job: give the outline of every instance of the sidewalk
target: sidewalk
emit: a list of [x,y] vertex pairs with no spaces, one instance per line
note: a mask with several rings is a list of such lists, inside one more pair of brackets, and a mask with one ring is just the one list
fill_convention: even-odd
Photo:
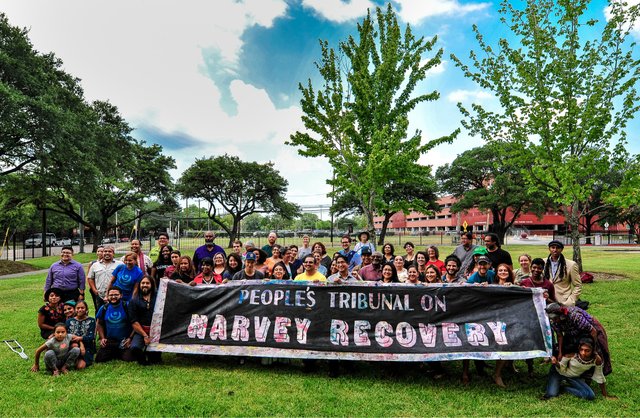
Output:
[[45,270],[40,270],[24,272],[11,274],[0,276],[0,280],[7,279],[23,277],[25,276],[39,274],[46,274],[48,271],[48,269],[43,269]]

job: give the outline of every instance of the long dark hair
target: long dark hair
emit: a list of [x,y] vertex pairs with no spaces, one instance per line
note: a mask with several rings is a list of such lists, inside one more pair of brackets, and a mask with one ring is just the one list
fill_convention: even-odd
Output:
[[[565,274],[566,268],[566,261],[564,255],[560,253],[558,260],[559,264],[558,269],[559,279],[563,279]],[[543,278],[548,280],[552,280],[551,275],[551,256],[549,256],[545,264],[543,274]]]
[[[241,270],[242,270],[243,266],[243,261],[241,256],[236,253],[230,253],[228,257],[226,263],[226,270],[232,275]],[[237,264],[237,268],[231,268],[229,264],[229,260],[232,259],[232,258],[236,260]]]
[[[392,262],[383,264],[382,270],[385,266],[389,266],[392,270],[392,274],[391,281],[393,283],[398,283],[399,281],[396,267],[394,266]],[[381,280],[384,281],[384,278]]]
[[[170,245],[166,245],[162,247],[161,246],[158,256],[157,260],[155,262],[156,265],[165,264],[172,265],[171,256],[172,251],[173,253],[173,249]],[[170,251],[169,255],[164,259],[163,260],[163,255],[162,253],[165,248],[168,248]]]
[[278,262],[273,266],[272,272],[270,276],[270,279],[276,279],[274,275],[273,276],[273,272],[277,266],[279,266],[283,268],[285,273],[282,279],[280,280],[290,280],[291,278],[289,275],[285,265],[282,261]]

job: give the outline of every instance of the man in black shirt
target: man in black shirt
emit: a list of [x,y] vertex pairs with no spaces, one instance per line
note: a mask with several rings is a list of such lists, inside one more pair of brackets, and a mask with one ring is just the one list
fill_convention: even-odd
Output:
[[487,256],[491,261],[493,270],[496,271],[498,266],[503,263],[509,265],[512,269],[513,265],[512,259],[510,253],[506,251],[501,249],[498,237],[495,233],[488,233],[484,238],[485,245],[488,252]]
[[159,363],[161,360],[161,352],[147,352],[146,347],[151,342],[149,334],[156,298],[156,294],[154,281],[145,276],[138,284],[133,296],[129,303],[129,316],[133,329],[135,333],[131,342],[131,348],[135,357],[139,364],[143,365]]

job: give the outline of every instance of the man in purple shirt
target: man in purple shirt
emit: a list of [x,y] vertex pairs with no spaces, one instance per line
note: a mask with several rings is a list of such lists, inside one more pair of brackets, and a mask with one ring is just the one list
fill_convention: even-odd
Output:
[[368,281],[378,281],[382,280],[382,266],[383,256],[380,251],[373,252],[371,260],[372,260],[371,264],[365,266],[360,269],[358,273],[363,280]]
[[64,246],[61,250],[61,260],[51,265],[45,282],[44,293],[51,288],[58,288],[62,290],[61,301],[84,299],[85,287],[85,273],[82,265],[73,259],[73,248],[69,246]]
[[205,241],[205,245],[199,247],[195,250],[193,258],[193,263],[198,273],[201,272],[201,261],[205,258],[209,258],[213,259],[215,254],[222,253],[226,258],[226,254],[223,248],[213,243],[216,236],[213,231],[206,231],[204,235]]

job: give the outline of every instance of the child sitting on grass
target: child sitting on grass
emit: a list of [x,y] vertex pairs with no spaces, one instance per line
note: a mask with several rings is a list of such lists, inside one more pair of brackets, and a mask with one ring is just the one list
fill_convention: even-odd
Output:
[[608,395],[605,384],[606,380],[603,371],[603,360],[594,350],[594,341],[590,338],[584,338],[579,341],[578,349],[578,353],[574,354],[566,354],[559,361],[555,356],[551,357],[552,365],[549,374],[546,392],[542,399],[546,400],[559,395],[561,387],[561,383],[564,379],[566,383],[565,391],[580,398],[590,400],[594,400],[595,396],[594,392],[587,382],[581,377],[585,372],[593,370],[592,380],[598,383],[600,387],[602,395],[607,399],[618,399],[614,396]]
[[[47,369],[52,375],[57,376],[61,373],[66,374],[70,368],[73,368],[78,358],[84,350],[84,346],[82,343],[82,338],[68,333],[64,323],[57,323],[54,327],[53,337],[48,340],[36,350],[35,357],[35,362],[30,371],[37,372],[40,370],[39,363],[40,356],[43,351],[46,351],[44,357],[45,365]],[[72,343],[77,343],[80,347],[71,347]]]

